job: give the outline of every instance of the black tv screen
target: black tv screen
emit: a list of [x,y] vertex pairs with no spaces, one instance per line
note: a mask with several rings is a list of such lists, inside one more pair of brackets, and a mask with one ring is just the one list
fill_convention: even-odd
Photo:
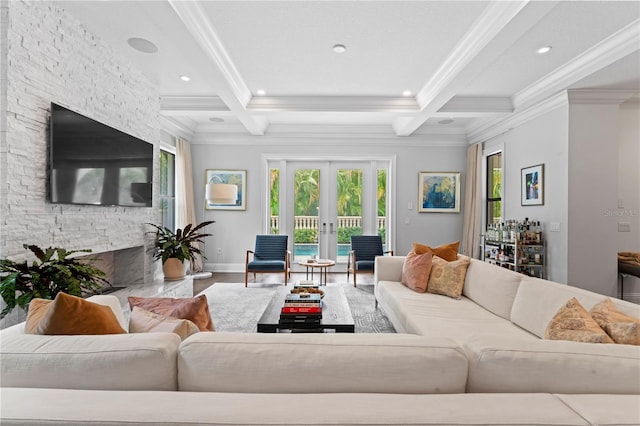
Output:
[[118,206],[151,207],[152,201],[153,145],[140,139],[120,131],[56,104],[51,103],[49,160],[49,199],[51,203]]

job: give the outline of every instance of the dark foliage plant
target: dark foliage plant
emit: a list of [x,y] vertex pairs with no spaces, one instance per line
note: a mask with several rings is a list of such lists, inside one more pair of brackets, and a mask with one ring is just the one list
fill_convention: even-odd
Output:
[[206,221],[194,226],[191,224],[186,225],[183,229],[179,228],[174,232],[169,228],[149,223],[156,230],[151,232],[155,234],[155,241],[154,246],[155,248],[154,259],[159,260],[163,263],[170,258],[176,258],[181,261],[189,260],[194,261],[196,255],[202,255],[201,251],[196,243],[203,243],[205,237],[213,235],[199,232],[203,228],[215,222],[216,221]]
[[32,298],[54,299],[57,294],[62,292],[79,297],[91,293],[97,289],[110,285],[106,279],[104,272],[88,263],[91,259],[68,258],[71,255],[77,253],[90,253],[91,249],[72,250],[56,247],[50,247],[44,250],[37,246],[24,244],[24,248],[32,252],[37,259],[31,263],[27,261],[18,262],[8,259],[0,259],[0,295],[7,306],[0,313],[0,319],[5,317],[17,306],[26,310]]

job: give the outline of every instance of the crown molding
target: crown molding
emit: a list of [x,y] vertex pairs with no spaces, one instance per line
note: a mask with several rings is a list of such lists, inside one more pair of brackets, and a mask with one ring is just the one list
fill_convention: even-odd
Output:
[[193,129],[168,116],[159,115],[159,122],[161,130],[171,135],[181,137],[187,140],[191,140],[195,137],[195,133]]
[[638,41],[640,37],[640,19],[637,19],[628,25],[550,73],[517,93],[513,97],[513,104],[516,109],[522,108],[535,103],[554,93],[567,88],[572,84],[578,81],[640,49]]
[[332,112],[414,112],[419,110],[418,105],[414,98],[402,97],[376,96],[282,96],[278,97],[266,96],[264,97],[253,97],[247,107],[248,111],[289,112],[321,111]]
[[195,111],[200,112],[227,112],[231,110],[228,107],[220,97],[216,96],[164,96],[160,98],[160,105],[161,113],[177,115],[178,114],[187,114]]
[[621,104],[630,99],[638,95],[638,90],[622,89],[572,89],[568,91],[569,103],[574,104]]
[[568,105],[568,96],[567,91],[563,91],[543,101],[522,111],[515,113],[506,118],[501,118],[484,121],[468,132],[468,137],[469,144],[484,142],[538,117],[554,110],[560,107]]
[[466,136],[460,133],[454,134],[416,134],[406,137],[398,137],[388,131],[389,126],[377,126],[377,128],[370,126],[288,126],[280,129],[276,127],[275,132],[270,128],[268,133],[259,137],[243,133],[218,131],[214,132],[198,131],[191,143],[219,145],[266,145],[302,146],[323,144],[321,146],[344,146],[346,142],[350,145],[380,146],[384,147],[417,146],[430,146],[449,147],[468,146]]

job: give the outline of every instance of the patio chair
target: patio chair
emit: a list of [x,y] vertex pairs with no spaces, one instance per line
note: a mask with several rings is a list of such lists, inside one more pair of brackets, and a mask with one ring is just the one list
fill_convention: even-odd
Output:
[[[255,242],[255,250],[246,250],[245,273],[245,287],[248,287],[248,276],[251,271],[254,275],[254,282],[256,277],[256,273],[269,273],[284,272],[284,283],[286,286],[290,275],[290,252],[287,248],[288,240],[288,235],[257,235]],[[254,258],[250,261],[250,254]]]
[[359,236],[351,236],[351,249],[348,254],[347,273],[347,282],[352,271],[353,275],[353,279],[354,287],[356,287],[357,271],[374,271],[375,257],[387,254],[393,255],[393,250],[383,251],[382,240],[380,235],[361,235]]

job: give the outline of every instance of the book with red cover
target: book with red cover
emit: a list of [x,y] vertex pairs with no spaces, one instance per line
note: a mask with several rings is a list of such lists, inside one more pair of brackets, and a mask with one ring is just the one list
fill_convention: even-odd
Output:
[[322,308],[320,307],[291,307],[285,306],[281,308],[281,313],[286,314],[299,314],[322,313]]

